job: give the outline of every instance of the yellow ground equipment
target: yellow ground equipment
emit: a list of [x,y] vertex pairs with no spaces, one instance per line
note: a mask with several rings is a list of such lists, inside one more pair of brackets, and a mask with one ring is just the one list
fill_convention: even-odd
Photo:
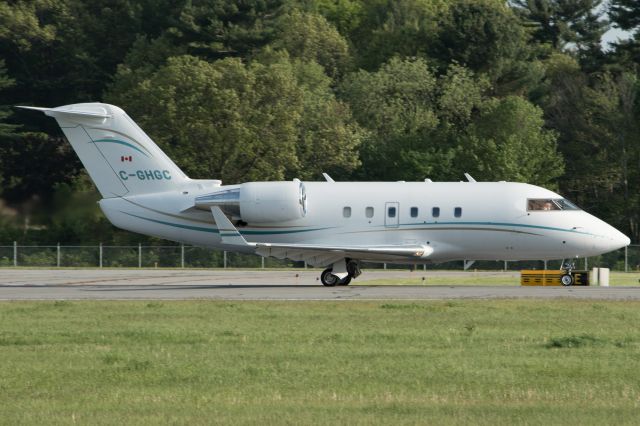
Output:
[[572,285],[589,286],[589,271],[583,270],[573,270],[569,272],[565,270],[521,270],[521,286],[568,286]]

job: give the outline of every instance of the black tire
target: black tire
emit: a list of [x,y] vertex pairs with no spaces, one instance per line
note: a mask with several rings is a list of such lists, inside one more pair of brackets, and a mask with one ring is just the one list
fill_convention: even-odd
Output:
[[323,285],[326,286],[332,287],[339,283],[339,281],[340,281],[338,277],[332,274],[332,268],[328,268],[323,271],[320,277],[320,279]]
[[338,285],[341,286],[346,286],[350,284],[352,278],[349,275],[341,280],[339,280]]
[[565,286],[569,286],[573,285],[574,281],[574,279],[572,275],[570,274],[565,274],[563,275],[562,275],[560,280],[562,285]]

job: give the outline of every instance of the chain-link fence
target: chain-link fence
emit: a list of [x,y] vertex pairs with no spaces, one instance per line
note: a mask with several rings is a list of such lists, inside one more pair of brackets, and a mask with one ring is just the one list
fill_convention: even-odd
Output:
[[[0,267],[89,267],[188,268],[305,268],[305,263],[261,257],[256,255],[229,252],[184,245],[160,246],[121,246],[93,245],[80,246],[64,245],[53,245],[43,246],[23,245],[16,243],[0,246]],[[612,270],[629,272],[640,271],[640,245],[632,245],[623,249],[595,257],[576,259],[576,268],[607,267]],[[480,261],[473,264],[471,269],[482,270],[558,269],[563,260],[549,261]],[[425,269],[463,269],[463,262],[458,261],[432,265],[418,266]],[[366,268],[405,269],[415,266],[407,265],[366,264]]]

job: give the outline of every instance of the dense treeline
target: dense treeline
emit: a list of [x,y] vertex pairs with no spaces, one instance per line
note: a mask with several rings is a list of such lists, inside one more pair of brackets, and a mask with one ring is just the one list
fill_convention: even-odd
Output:
[[[515,0],[182,0],[57,0],[11,1],[0,3],[0,242],[15,240],[38,242],[134,242],[143,237],[113,231],[96,207],[97,193],[53,120],[9,107],[15,105],[55,106],[88,101],[105,101],[122,106],[191,178],[221,178],[225,183],[272,179],[318,179],[324,170],[337,179],[376,180],[458,180],[468,171],[478,180],[525,181],[554,189],[631,235],[634,242],[639,242],[640,168],[639,90],[637,66],[640,61],[640,4],[635,0]],[[633,37],[604,50],[600,37],[612,26],[629,31]]]

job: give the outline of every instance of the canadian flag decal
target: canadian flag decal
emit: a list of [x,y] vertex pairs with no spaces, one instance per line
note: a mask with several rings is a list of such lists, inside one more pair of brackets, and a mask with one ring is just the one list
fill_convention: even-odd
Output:
[[132,156],[121,156],[121,162],[132,162]]

